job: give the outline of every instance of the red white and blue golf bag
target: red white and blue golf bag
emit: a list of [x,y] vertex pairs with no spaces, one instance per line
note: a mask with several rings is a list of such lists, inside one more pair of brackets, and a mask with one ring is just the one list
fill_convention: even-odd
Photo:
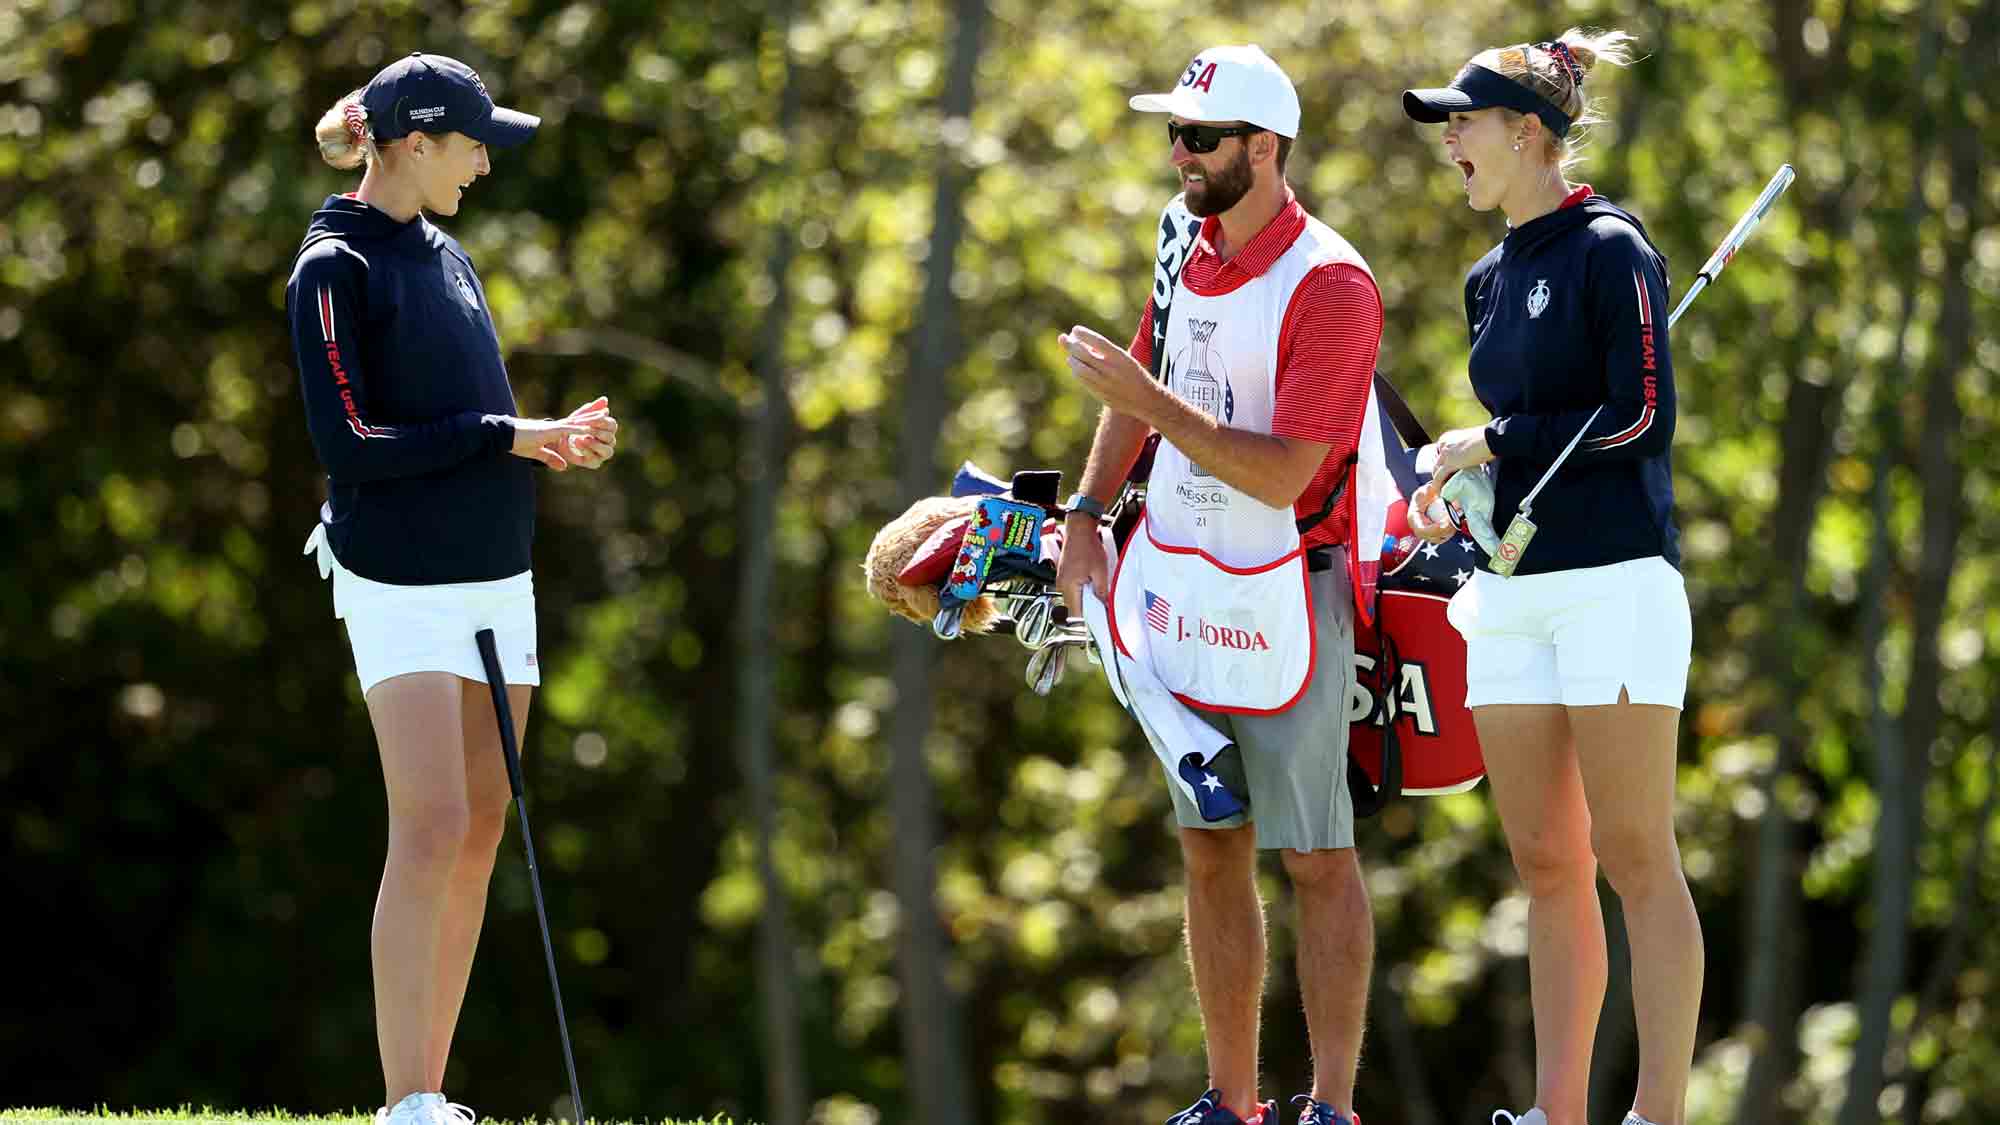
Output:
[[1378,372],[1375,386],[1381,455],[1398,493],[1384,515],[1372,613],[1357,612],[1355,622],[1356,681],[1349,701],[1351,780],[1358,811],[1366,804],[1378,807],[1396,794],[1436,795],[1470,790],[1484,774],[1483,760],[1466,698],[1466,648],[1462,638],[1446,618],[1447,601],[1486,559],[1484,551],[1463,530],[1441,544],[1425,544],[1409,531],[1406,499],[1425,479],[1416,469],[1416,455],[1430,439],[1391,385]]

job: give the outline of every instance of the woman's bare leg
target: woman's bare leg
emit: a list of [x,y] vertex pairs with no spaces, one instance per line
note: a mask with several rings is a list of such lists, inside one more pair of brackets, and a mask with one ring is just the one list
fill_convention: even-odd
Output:
[[[449,1051],[467,988],[470,970],[483,923],[489,883],[506,825],[511,792],[489,687],[483,682],[460,680],[466,787],[469,812],[468,834],[451,877],[441,928],[426,1069],[432,1089],[441,1090]],[[521,748],[533,690],[529,685],[509,685],[507,691],[516,734],[516,748]]]
[[389,813],[387,854],[371,934],[376,1022],[385,1081],[386,1105],[393,1107],[410,1093],[438,1091],[427,1062],[433,1015],[438,1002],[437,970],[443,922],[453,873],[463,850],[469,823],[460,679],[447,672],[422,672],[393,677],[375,685],[366,696],[382,765]]
[[1585,791],[1588,796],[1595,853],[1623,904],[1631,950],[1633,1000],[1639,1038],[1640,1068],[1634,1110],[1656,1125],[1683,1125],[1704,974],[1704,946],[1700,923],[1684,875],[1673,825],[1679,709],[1630,703],[1622,691],[1617,705],[1569,708]]
[[1592,1049],[1607,980],[1607,951],[1591,844],[1591,823],[1565,708],[1551,705],[1485,705],[1472,710],[1493,793],[1516,869],[1529,898],[1529,959],[1536,1062],[1536,1104],[1554,1125],[1585,1125]]

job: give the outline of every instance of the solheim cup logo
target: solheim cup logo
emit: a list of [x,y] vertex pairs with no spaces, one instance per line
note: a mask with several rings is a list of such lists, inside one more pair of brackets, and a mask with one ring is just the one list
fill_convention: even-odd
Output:
[[1539,278],[1527,297],[1527,308],[1530,319],[1538,318],[1545,310],[1551,297],[1551,293],[1545,278]]
[[1219,322],[1192,320],[1188,322],[1191,343],[1186,353],[1187,362],[1182,366],[1182,377],[1176,391],[1186,400],[1212,418],[1220,418],[1222,409],[1222,384],[1210,367],[1218,365],[1208,345]]
[[[1179,376],[1171,385],[1176,394],[1209,417],[1224,420],[1227,373],[1211,369],[1221,367],[1219,359],[1210,349],[1209,342],[1219,325],[1219,321],[1191,319],[1187,323],[1191,343],[1183,354],[1184,362],[1175,364]],[[1191,462],[1190,468],[1193,475],[1205,477],[1212,476]]]

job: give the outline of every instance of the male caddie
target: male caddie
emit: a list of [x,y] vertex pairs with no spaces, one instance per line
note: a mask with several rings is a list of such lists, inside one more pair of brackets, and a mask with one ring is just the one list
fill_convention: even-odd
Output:
[[[1303,1125],[1348,1125],[1371,966],[1372,919],[1356,856],[1346,770],[1354,605],[1347,547],[1355,523],[1351,477],[1382,330],[1382,303],[1367,264],[1346,240],[1301,208],[1283,174],[1301,119],[1294,85],[1257,46],[1221,46],[1200,53],[1171,92],[1133,97],[1132,108],[1165,115],[1171,157],[1189,210],[1204,221],[1169,303],[1160,380],[1150,377],[1155,326],[1150,304],[1128,351],[1081,325],[1061,337],[1074,376],[1104,406],[1078,494],[1070,503],[1058,582],[1067,605],[1103,596],[1117,648],[1227,739],[1209,765],[1246,809],[1212,822],[1182,784],[1171,784],[1187,878],[1186,937],[1207,1043],[1209,1090],[1169,1123],[1272,1125],[1278,1107],[1258,1100],[1258,1035],[1266,951],[1255,864],[1258,849],[1277,849],[1297,895],[1298,970],[1314,1061],[1312,1092],[1295,1097]],[[1113,570],[1095,527],[1151,433],[1160,434],[1145,514]]]

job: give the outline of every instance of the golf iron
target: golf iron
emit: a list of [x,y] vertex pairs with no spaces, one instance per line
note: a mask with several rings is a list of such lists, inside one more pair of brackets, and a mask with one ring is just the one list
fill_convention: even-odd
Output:
[[493,629],[481,629],[475,635],[493,700],[497,723],[513,798],[518,815],[526,853],[527,864],[556,1011],[571,1094],[574,1120],[579,1123],[586,1121],[557,973],[552,941],[539,876],[538,865],[529,823],[514,725]]

